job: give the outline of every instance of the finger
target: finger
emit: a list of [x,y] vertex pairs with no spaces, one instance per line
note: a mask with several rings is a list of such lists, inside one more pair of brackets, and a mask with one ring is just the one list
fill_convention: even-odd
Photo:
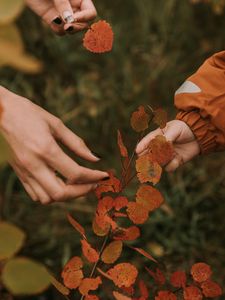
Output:
[[142,155],[144,151],[148,148],[150,141],[156,137],[158,135],[162,134],[161,128],[160,130],[159,128],[151,132],[142,139],[138,144],[136,148],[136,152],[138,155]]
[[97,185],[98,184],[77,184],[75,185],[66,185],[64,195],[64,197],[58,199],[57,201],[59,202],[74,198],[77,198],[85,195],[96,189]]
[[29,184],[30,184],[38,197],[39,201],[43,204],[46,205],[52,202],[52,200],[45,190],[42,187],[34,178],[30,177],[28,179]]
[[174,159],[168,164],[167,165],[165,168],[166,171],[169,172],[173,172],[179,167],[184,164],[184,162],[181,156],[180,155],[176,155]]
[[54,0],[55,7],[58,12],[63,19],[65,23],[73,23],[75,21],[73,11],[71,6],[70,1],[66,0]]
[[99,158],[94,155],[86,145],[84,141],[64,125],[61,121],[53,119],[50,125],[53,132],[54,137],[59,140],[77,155],[84,159],[95,162],[99,160]]
[[82,0],[81,3],[80,11],[78,11],[74,13],[74,17],[77,23],[78,22],[88,22],[96,18],[97,14],[97,12],[93,3],[91,0]]
[[64,26],[64,30],[68,33],[72,34],[77,32],[82,31],[88,28],[89,28],[89,24],[87,23],[83,22],[81,23],[65,24]]

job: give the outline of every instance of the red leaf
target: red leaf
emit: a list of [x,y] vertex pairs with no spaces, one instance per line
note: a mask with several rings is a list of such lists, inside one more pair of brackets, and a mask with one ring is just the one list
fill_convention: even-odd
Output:
[[186,285],[186,282],[187,280],[185,272],[181,271],[178,271],[174,272],[171,276],[170,281],[172,285],[176,288],[180,288],[183,287],[183,289]]
[[153,122],[157,125],[162,129],[166,127],[167,121],[167,114],[165,110],[164,112],[164,110],[160,108],[154,111],[154,115]]
[[136,202],[142,204],[149,212],[157,209],[161,206],[164,201],[163,197],[159,191],[151,186],[147,185],[141,185],[138,190],[136,196]]
[[123,142],[122,136],[120,131],[118,129],[118,145],[120,152],[121,156],[127,158],[128,156],[128,152],[126,147]]
[[98,261],[99,259],[99,255],[97,251],[93,248],[91,246],[84,238],[82,241],[81,239],[82,250],[83,254],[89,262],[94,263]]
[[149,292],[147,287],[144,281],[142,280],[140,280],[139,283],[139,288],[141,296],[142,297],[145,299],[148,299],[149,295]]
[[145,268],[150,275],[150,276],[154,278],[155,282],[159,285],[161,285],[161,286],[165,284],[166,280],[165,276],[164,275],[161,270],[157,268],[156,271],[156,272],[151,271],[149,268],[145,267]]
[[68,221],[70,222],[70,223],[75,229],[76,230],[81,234],[84,239],[86,239],[85,231],[83,227],[69,214],[67,214]]
[[114,199],[111,197],[109,196],[107,196],[99,200],[97,208],[98,213],[100,214],[104,214],[110,211],[114,206]]
[[146,154],[142,156],[141,156],[136,160],[136,164],[137,176],[140,182],[142,183],[149,182],[155,184],[159,182],[161,177],[162,171],[162,169],[160,165],[155,161],[153,159],[151,154]]
[[132,298],[126,296],[116,291],[113,291],[113,296],[114,296],[116,300],[132,300]]
[[118,196],[120,197],[115,198],[114,202],[114,206],[115,210],[117,210],[118,211],[127,206],[128,202],[128,199],[127,198],[123,196]]
[[86,295],[84,299],[85,300],[100,300],[98,296],[94,295]]
[[147,114],[144,107],[142,106],[140,106],[137,111],[134,112],[131,117],[131,125],[133,129],[137,132],[141,132],[147,129],[148,128],[148,124],[150,119],[149,115]]
[[222,290],[221,288],[217,283],[210,280],[206,280],[208,281],[203,282],[201,285],[202,290],[205,297],[211,298],[218,297],[222,295]]
[[157,260],[156,260],[148,253],[144,250],[140,248],[136,248],[131,246],[130,248],[131,248],[136,251],[150,260],[155,262],[156,264],[157,262]]
[[136,240],[140,235],[140,229],[136,226],[132,226],[128,228],[120,228],[116,229],[113,233],[113,236],[114,240],[131,241]]
[[191,274],[193,278],[196,282],[203,282],[207,280],[211,277],[212,271],[210,266],[204,263],[197,263],[193,265],[191,269]]
[[102,283],[101,277],[99,276],[95,278],[84,278],[81,283],[79,287],[79,290],[82,295],[88,295],[89,291],[93,291],[97,289],[98,289],[99,285],[103,284]]
[[184,288],[183,294],[184,298],[184,300],[202,300],[203,298],[203,296],[200,290],[195,286],[191,286]]
[[175,294],[169,291],[159,291],[158,294],[159,295],[155,297],[155,300],[177,300],[177,298]]
[[163,135],[159,135],[154,138],[154,139],[150,141],[149,146],[149,150],[152,155],[154,161],[155,160],[160,166],[164,166],[167,164],[173,159],[175,154],[173,146],[171,142],[167,141],[165,137]]
[[135,283],[138,273],[136,267],[129,263],[121,263],[119,264],[118,264],[109,270],[108,269],[107,273],[112,279],[115,285],[119,287],[126,286],[124,287],[129,287]]
[[83,278],[83,273],[81,269],[83,268],[83,263],[80,257],[75,256],[67,262],[67,263],[64,267],[61,275],[63,279],[64,284],[67,288],[72,289],[76,289],[80,284]]
[[148,218],[148,212],[145,207],[141,204],[136,202],[129,202],[127,206],[127,211],[126,209],[129,219],[135,224],[142,224],[146,222]]
[[110,179],[99,182],[99,185],[95,190],[96,195],[99,200],[101,198],[103,193],[111,192],[115,193],[119,193],[121,189],[121,184],[119,179],[115,176],[114,176],[113,172],[109,171],[108,174],[109,174],[109,178]]
[[85,48],[92,52],[97,53],[101,53],[108,52],[112,50],[114,35],[111,26],[105,21],[101,20],[91,25],[91,27],[86,33],[83,40],[83,44]]

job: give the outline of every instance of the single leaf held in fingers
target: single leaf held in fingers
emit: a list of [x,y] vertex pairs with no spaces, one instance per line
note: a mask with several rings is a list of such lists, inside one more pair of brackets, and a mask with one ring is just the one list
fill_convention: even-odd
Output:
[[149,146],[150,147],[148,147],[154,161],[158,161],[157,162],[160,166],[164,166],[170,162],[174,157],[175,154],[174,149],[172,143],[166,140],[166,139],[163,135],[159,135],[150,141]]

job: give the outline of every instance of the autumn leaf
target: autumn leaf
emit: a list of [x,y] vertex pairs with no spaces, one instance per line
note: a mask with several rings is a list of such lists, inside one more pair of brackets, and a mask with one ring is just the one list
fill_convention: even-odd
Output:
[[101,256],[101,260],[105,263],[107,264],[111,264],[115,262],[120,256],[122,251],[123,244],[122,241],[112,241],[104,250]]
[[100,182],[98,186],[95,190],[96,197],[99,199],[101,198],[103,193],[112,192],[114,192],[114,190],[113,186],[107,185],[103,185],[105,184]]
[[85,300],[100,300],[98,296],[94,295],[86,295],[84,299]]
[[89,262],[94,263],[98,261],[99,259],[99,255],[97,251],[93,248],[92,247],[85,239],[81,240],[82,250],[82,252],[83,254]]
[[152,155],[154,161],[158,161],[157,162],[160,166],[164,166],[170,162],[174,157],[175,153],[172,143],[166,140],[166,139],[163,135],[159,135],[157,136],[151,140],[148,147],[149,150]]
[[79,292],[83,295],[88,295],[89,291],[96,291],[94,290],[98,289],[99,285],[103,284],[102,283],[101,277],[99,276],[95,278],[84,278],[81,283],[79,287]]
[[157,263],[157,259],[156,261],[151,255],[141,248],[129,247],[131,248],[140,254],[144,256],[150,260],[155,262],[156,263]]
[[155,281],[158,285],[162,285],[161,286],[165,284],[166,280],[165,276],[164,275],[161,270],[157,268],[156,271],[157,272],[154,272],[148,268],[146,266],[145,268],[150,275]]
[[116,291],[113,291],[113,295],[116,300],[132,300],[132,298],[126,296]]
[[167,121],[167,112],[160,108],[158,110],[157,108],[154,112],[153,122],[162,129],[166,127]]
[[97,210],[95,217],[96,224],[103,230],[105,230],[109,227],[107,226],[111,226],[114,231],[117,227],[117,223],[106,213],[105,214],[100,212],[100,214]]
[[212,271],[210,266],[204,263],[202,263],[201,262],[193,265],[191,269],[191,274],[193,278],[196,282],[203,282],[207,280],[211,277]]
[[218,297],[222,295],[222,290],[221,288],[217,283],[210,280],[207,280],[201,284],[202,291],[205,297],[211,298]]
[[118,264],[109,270],[108,269],[107,273],[112,279],[115,285],[119,287],[126,286],[124,287],[129,287],[135,283],[138,273],[136,267],[129,263],[121,263],[119,264]]
[[83,262],[80,257],[75,256],[70,260],[67,263],[64,267],[61,275],[63,279],[64,284],[67,288],[72,289],[76,289],[80,284],[83,278],[83,273],[81,269],[83,268]]
[[175,294],[169,291],[159,291],[157,297],[156,295],[155,300],[177,300],[177,298]]
[[155,161],[152,159],[152,155],[150,154],[146,154],[144,155],[139,157],[136,161],[136,166],[137,176],[140,182],[143,183],[149,182],[155,184],[157,184],[161,178],[162,170],[161,166]]
[[106,21],[102,20],[101,20],[97,22],[93,24],[92,24],[90,28],[86,33],[83,40],[83,44],[86,49],[94,53],[102,53],[111,51],[113,46],[114,35],[111,26]]
[[70,222],[70,223],[75,229],[76,230],[81,234],[84,239],[88,239],[86,237],[84,228],[69,214],[67,214],[68,221]]
[[116,240],[127,241],[131,241],[136,240],[139,236],[140,238],[140,229],[136,226],[132,226],[128,228],[119,228],[114,231],[113,232],[113,239]]
[[112,197],[108,196],[105,197],[99,200],[97,208],[98,213],[103,214],[107,213],[108,212],[114,207],[114,199]]
[[68,288],[67,288],[62,284],[54,277],[49,273],[50,277],[51,283],[62,295],[67,295],[65,296],[69,295],[70,291]]
[[117,139],[117,141],[121,156],[125,158],[129,157],[128,156],[128,151],[125,145],[124,144],[121,133],[118,129],[117,136],[118,134]]
[[148,128],[148,124],[150,119],[149,115],[147,114],[144,107],[142,106],[140,106],[137,111],[133,112],[132,116],[131,117],[131,125],[133,129],[137,132],[141,132],[147,129]]
[[98,236],[102,237],[107,235],[110,229],[110,224],[106,223],[104,228],[102,228],[98,225],[96,221],[96,216],[93,220],[92,225],[93,232]]
[[127,211],[126,209],[129,219],[135,224],[143,224],[147,221],[148,217],[148,211],[142,204],[135,202],[129,202],[127,206]]
[[116,211],[118,211],[127,206],[128,202],[128,199],[127,198],[123,196],[118,196],[120,197],[116,197],[114,200],[114,207]]
[[140,293],[142,298],[147,299],[148,299],[149,295],[149,292],[147,287],[144,281],[143,280],[139,280],[139,287]]
[[136,196],[136,202],[142,204],[149,212],[153,211],[157,209],[161,206],[164,201],[163,197],[159,191],[153,187],[148,185],[141,185],[138,190]]
[[183,292],[184,300],[202,300],[203,298],[203,296],[201,292],[198,287],[194,286],[191,286],[184,288]]
[[186,286],[186,282],[187,280],[185,272],[181,271],[177,271],[175,272],[171,275],[170,282],[173,287],[178,288],[182,288],[180,287],[184,288]]

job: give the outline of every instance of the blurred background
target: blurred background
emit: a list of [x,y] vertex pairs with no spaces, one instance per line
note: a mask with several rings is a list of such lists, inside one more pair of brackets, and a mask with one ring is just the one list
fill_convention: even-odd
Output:
[[[137,137],[130,128],[130,115],[140,105],[150,105],[155,108],[162,107],[168,111],[171,120],[176,114],[173,105],[173,94],[180,84],[200,66],[206,58],[225,47],[225,1],[215,0],[210,1],[168,0],[104,0],[94,0],[100,18],[107,20],[112,25],[115,35],[114,49],[110,54],[98,55],[90,53],[83,48],[82,43],[83,33],[61,37],[56,36],[26,7],[16,20],[16,24],[22,37],[26,52],[39,59],[30,58],[28,67],[11,60],[2,63],[0,58],[0,84],[15,92],[28,98],[62,119],[68,127],[85,139],[90,148],[101,155],[103,160],[96,167],[103,169],[113,169],[120,172],[120,161],[116,143],[116,129],[121,129],[127,145],[134,146]],[[203,261],[210,264],[215,273],[214,278],[225,288],[225,171],[225,160],[224,153],[199,158],[188,164],[172,175],[165,174],[159,188],[166,198],[167,208],[154,213],[149,220],[142,228],[142,238],[134,244],[151,252],[163,265],[168,274],[177,269],[189,269],[194,262]],[[31,257],[45,264],[59,277],[63,265],[71,256],[80,255],[79,237],[68,223],[66,217],[68,210],[86,227],[90,227],[97,200],[92,196],[79,199],[67,203],[44,206],[32,202],[24,191],[15,174],[9,166],[5,166],[0,169],[0,219],[15,223],[27,233],[26,243],[20,254]],[[45,300],[52,299],[64,299],[53,287],[43,294],[25,299]],[[152,265],[129,250],[124,252],[124,259],[134,260],[142,269],[144,265]],[[1,299],[15,299],[3,289]],[[130,194],[135,193],[135,185],[131,187]],[[101,299],[110,299],[110,296],[105,296]],[[0,27],[1,35],[4,29]]]

